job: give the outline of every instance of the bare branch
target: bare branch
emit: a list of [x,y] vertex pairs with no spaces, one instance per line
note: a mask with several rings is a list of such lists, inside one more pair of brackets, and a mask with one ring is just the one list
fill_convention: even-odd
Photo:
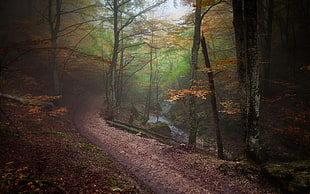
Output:
[[63,32],[69,29],[69,28],[73,28],[74,26],[74,29],[69,31],[70,32],[67,32],[64,34],[58,36],[58,37],[67,35],[67,34],[71,33],[76,30],[81,26],[84,24],[97,21],[101,21],[101,19],[93,19],[95,20],[90,20],[79,23],[73,24],[64,28],[60,30],[59,29],[59,33]]
[[132,0],[128,0],[118,5],[118,9],[119,8],[124,5],[130,2]]
[[215,6],[221,3],[223,0],[218,0],[220,1],[212,5],[206,10],[204,11],[201,17],[201,18],[205,18],[203,17]]
[[59,14],[65,15],[63,14],[68,14],[76,12],[81,10],[86,9],[93,7],[98,7],[96,6],[98,5],[95,4],[91,5],[83,7],[68,11],[64,11]]
[[129,45],[122,47],[121,47],[119,52],[128,48],[139,46],[147,43],[144,42],[143,43],[133,44],[134,45]]
[[168,0],[164,0],[160,2],[148,7],[148,8],[145,9],[141,11],[137,14],[131,17],[126,21],[124,25],[123,24],[119,30],[120,31],[121,31],[126,27],[132,23],[136,18],[145,13],[166,2]]

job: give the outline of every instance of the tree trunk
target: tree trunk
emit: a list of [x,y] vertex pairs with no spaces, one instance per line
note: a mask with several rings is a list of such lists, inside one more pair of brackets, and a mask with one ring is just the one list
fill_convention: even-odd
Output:
[[[221,131],[219,125],[219,118],[217,108],[216,93],[215,89],[214,78],[212,70],[211,70],[208,72],[209,88],[212,93],[212,94],[210,97],[211,102],[213,119],[216,131],[217,144],[217,148],[218,158],[223,159],[224,159],[223,147],[222,140]],[[201,41],[203,56],[204,54],[205,64],[206,68],[211,68],[206,42],[206,41],[204,36],[202,32],[202,37]]]
[[52,0],[49,0],[48,3],[48,18],[50,30],[51,40],[51,61],[52,75],[54,86],[54,92],[57,96],[58,95],[61,93],[60,89],[60,82],[57,68],[57,64],[56,60],[57,56],[57,38],[60,26],[60,24],[61,0],[56,0],[55,9],[55,18],[54,20],[53,13],[53,5]]
[[110,74],[111,78],[110,85],[111,94],[110,99],[110,103],[111,109],[114,109],[116,105],[116,67],[118,60],[118,55],[120,35],[118,27],[118,4],[118,0],[114,0],[113,8],[114,8],[113,12],[114,16],[114,24],[113,22],[114,27],[113,31],[114,35],[113,56],[112,54],[112,63],[110,66]]
[[[195,10],[195,24],[193,42],[191,57],[191,86],[194,86],[194,81],[196,78],[196,72],[198,64],[198,56],[200,41],[200,35],[201,19],[202,21],[201,14],[201,10],[198,5]],[[196,98],[194,95],[190,95],[189,104],[189,116],[190,128],[188,144],[189,148],[194,149],[196,148],[196,140],[198,129],[198,121],[196,109]]]
[[61,93],[60,88],[60,82],[58,74],[57,65],[56,58],[57,60],[57,51],[56,47],[57,47],[56,39],[55,39],[51,41],[51,48],[52,46],[51,53],[51,64],[52,72],[54,87],[54,91],[55,95],[59,95]]
[[259,22],[260,20],[258,27],[259,25],[260,41],[260,53],[262,61],[262,71],[261,71],[263,79],[261,83],[263,95],[266,97],[271,97],[272,93],[271,92],[271,87],[270,80],[271,82],[270,71],[272,63],[271,54],[271,50],[272,32],[273,20],[274,4],[274,0],[266,0],[264,1],[259,2],[258,7],[259,5],[258,10],[260,10],[258,14]]
[[256,0],[233,0],[234,16],[234,22],[236,41],[236,51],[238,62],[237,61],[240,85],[241,110],[242,122],[246,133],[245,139],[246,145],[245,153],[247,158],[257,162],[260,160],[259,154],[260,150],[260,133],[259,124],[260,102],[259,79],[259,65],[257,61],[257,4]]
[[269,0],[268,3],[268,9],[267,28],[267,36],[265,42],[266,40],[266,48],[265,59],[268,63],[265,64],[264,71],[265,79],[264,90],[266,95],[269,96],[271,95],[271,86],[270,81],[271,83],[271,78],[270,74],[272,62],[271,54],[272,50],[272,38],[273,26],[274,0]]
[[[151,103],[152,95],[153,78],[153,49],[154,48],[150,47],[150,61],[149,66],[150,64],[150,69],[149,86],[147,96],[145,108],[144,115],[144,120],[143,124],[146,124],[149,118],[150,112]],[[153,42],[153,32],[152,35],[152,41],[151,45]]]
[[247,66],[246,61],[246,55],[245,28],[244,19],[243,0],[233,0],[233,21],[235,32],[236,58],[237,56],[237,69],[239,77],[240,108],[241,116],[241,127],[243,128],[244,134],[244,141],[246,138],[246,132],[248,128],[247,123],[248,125],[248,117],[247,117],[249,109],[248,104],[248,93],[249,88],[248,84],[249,82]]
[[247,60],[248,70],[250,85],[249,102],[248,125],[247,135],[246,142],[246,157],[255,161],[259,161],[260,159],[259,155],[260,149],[260,133],[259,124],[260,102],[259,79],[259,65],[257,61],[257,4],[256,0],[246,0],[244,3],[244,15],[246,25],[246,29],[247,35],[246,34],[247,54]]

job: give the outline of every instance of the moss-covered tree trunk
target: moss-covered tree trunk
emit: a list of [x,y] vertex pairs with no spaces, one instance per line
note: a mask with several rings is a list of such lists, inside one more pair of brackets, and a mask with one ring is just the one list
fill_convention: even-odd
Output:
[[[195,22],[194,33],[192,50],[191,57],[191,86],[194,86],[194,81],[196,78],[196,72],[198,64],[199,44],[200,46],[201,20],[202,20],[201,13],[201,9],[198,5],[195,10]],[[189,136],[188,144],[189,148],[193,149],[196,148],[196,140],[198,128],[198,121],[196,109],[196,97],[192,95],[190,95],[189,104],[189,121],[190,125]],[[197,0],[197,5],[200,1]]]
[[246,154],[247,158],[252,159],[255,161],[259,161],[260,143],[259,112],[260,114],[260,101],[259,78],[260,74],[259,65],[257,57],[257,4],[256,0],[246,0],[244,3],[244,7],[246,30],[247,58],[247,62],[249,78],[250,89],[249,96],[249,104],[248,123],[248,127],[246,139]]
[[234,22],[236,41],[236,50],[238,62],[237,61],[240,86],[240,98],[242,123],[246,133],[245,137],[246,145],[245,153],[247,158],[258,162],[260,159],[259,155],[260,149],[260,131],[259,124],[260,102],[259,79],[260,74],[259,71],[259,65],[257,59],[257,4],[256,0],[233,0],[234,16]]

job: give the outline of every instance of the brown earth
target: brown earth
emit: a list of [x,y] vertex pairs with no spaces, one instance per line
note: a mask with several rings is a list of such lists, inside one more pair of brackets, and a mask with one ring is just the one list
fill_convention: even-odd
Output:
[[[276,193],[270,185],[266,184],[260,175],[260,168],[245,162],[232,162],[220,160],[212,156],[188,150],[182,145],[171,146],[152,139],[143,138],[134,134],[128,133],[110,126],[106,122],[100,115],[103,99],[101,94],[95,93],[103,89],[94,87],[96,80],[93,71],[85,76],[85,71],[81,69],[74,74],[78,77],[65,84],[67,93],[60,104],[67,107],[68,113],[63,116],[54,110],[39,109],[35,106],[16,102],[1,98],[0,137],[0,173],[1,177],[0,188],[0,193],[16,193],[20,192],[31,193]],[[5,90],[9,93],[20,93],[20,96],[24,96],[28,93],[38,96],[49,92],[44,89],[51,84],[38,83],[34,88],[35,83],[21,80],[26,72],[37,72],[41,67],[42,73],[34,75],[29,74],[33,77],[39,76],[38,80],[44,81],[49,80],[41,75],[48,75],[43,66],[30,66],[32,70],[22,71],[27,66],[23,64],[15,68],[22,70],[10,72],[9,77],[13,77]]]
[[62,116],[52,117],[47,115],[48,112],[29,112],[29,108],[27,104],[22,104],[0,98],[3,110],[0,115],[0,193],[96,193],[138,193],[142,191],[137,182],[132,179],[128,173],[120,168],[118,162],[113,162],[104,150],[91,144],[88,140],[80,135],[71,121]]
[[155,140],[140,137],[134,134],[128,133],[110,126],[106,122],[100,115],[102,104],[102,95],[85,95],[76,98],[70,107],[77,107],[71,111],[73,123],[65,117],[57,118],[33,114],[29,114],[27,107],[13,103],[6,103],[5,109],[6,115],[1,115],[0,153],[1,157],[0,163],[1,167],[1,193],[13,193],[22,191],[38,193],[163,193],[276,193],[269,184],[264,184],[259,174],[259,168],[244,162],[232,162],[220,160],[212,156],[188,150],[183,145],[175,146],[167,145]]
[[74,119],[75,125],[83,136],[90,140],[91,142],[107,151],[110,156],[116,161],[149,191],[157,193],[277,193],[262,183],[259,174],[259,169],[244,163],[223,161],[213,157],[199,153],[192,152],[187,150],[182,146],[172,146],[164,144],[152,139],[143,138],[136,135],[122,131],[108,125],[100,116],[100,109],[103,97],[99,96],[90,96],[80,98],[79,108],[75,110]]

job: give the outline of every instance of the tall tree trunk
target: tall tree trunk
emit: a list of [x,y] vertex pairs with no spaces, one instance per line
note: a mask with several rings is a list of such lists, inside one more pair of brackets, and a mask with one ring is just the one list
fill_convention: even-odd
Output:
[[157,54],[156,49],[155,51],[155,58],[157,59],[156,64],[155,77],[154,75],[155,79],[156,95],[156,118],[158,119],[156,119],[158,122],[160,114],[161,110],[161,108],[159,100],[159,89],[160,79],[158,63]]
[[262,62],[262,77],[263,79],[261,83],[262,85],[262,91],[264,96],[267,97],[271,97],[271,87],[270,80],[271,82],[270,72],[272,63],[271,54],[271,50],[272,32],[273,20],[274,4],[274,0],[266,0],[264,1],[259,2],[258,7],[259,5],[258,10],[260,10],[258,14],[259,22],[260,20],[258,27],[259,25],[260,40],[260,51]]
[[61,93],[60,88],[60,82],[58,73],[57,64],[57,60],[56,62],[57,56],[57,44],[56,40],[57,39],[51,41],[51,43],[52,50],[51,51],[51,62],[50,60],[52,70],[52,74],[54,87],[54,91],[55,95],[59,95]]
[[114,109],[116,105],[116,67],[118,60],[119,42],[120,36],[120,32],[118,28],[118,19],[119,21],[118,14],[118,0],[114,0],[113,5],[114,10],[113,11],[114,17],[114,21],[113,25],[114,25],[113,31],[114,35],[114,41],[112,59],[112,63],[110,66],[111,86],[110,84],[111,90],[110,99],[111,97],[110,103],[111,109]]
[[247,158],[257,162],[260,160],[260,131],[259,124],[260,102],[259,79],[259,65],[257,59],[257,4],[256,0],[233,0],[234,12],[234,19],[236,42],[236,47],[238,62],[238,71],[240,79],[241,99],[241,113],[246,132],[246,148],[245,153]]
[[[212,70],[208,71],[209,88],[212,93],[212,94],[210,97],[211,102],[213,119],[216,131],[217,144],[217,148],[218,158],[223,159],[224,159],[223,147],[222,140],[221,131],[219,125],[219,118],[217,108],[216,93],[215,89],[214,78]],[[205,64],[206,68],[211,68],[208,52],[205,38],[202,32],[202,37],[201,41],[203,56],[204,54]]]
[[117,84],[116,91],[116,105],[119,106],[121,105],[122,101],[122,99],[124,99],[123,93],[124,91],[123,84],[124,86],[124,51],[122,48],[122,51],[120,53],[120,58],[119,67],[120,65],[118,72]]
[[[116,93],[116,106],[120,106],[121,102],[124,97],[123,95],[124,79],[124,55],[125,49],[121,49],[120,53],[120,57],[119,68],[117,80]],[[121,46],[119,47],[123,47],[124,45],[124,41],[125,40],[121,39],[120,44]],[[122,30],[120,33],[121,37],[124,37],[124,33]],[[123,25],[122,20],[120,21],[121,25]],[[120,15],[121,19],[122,17],[122,12]]]
[[[153,49],[154,48],[150,47],[150,61],[149,66],[150,64],[150,69],[149,86],[147,96],[145,108],[144,113],[144,122],[142,123],[146,124],[147,120],[148,121],[150,113],[151,102],[152,96],[153,80]],[[152,40],[151,44],[153,44],[153,32],[152,35]]]
[[243,0],[233,0],[233,21],[235,32],[236,58],[237,56],[237,69],[239,77],[240,108],[241,116],[241,127],[243,128],[244,134],[244,141],[246,138],[246,132],[248,128],[248,116],[249,109],[248,104],[249,106],[248,99],[248,93],[249,88],[248,83],[249,83],[248,72],[246,61],[246,51],[245,28],[244,19]]
[[265,58],[268,63],[265,64],[264,72],[265,78],[264,90],[268,97],[271,93],[271,83],[270,85],[271,78],[270,74],[272,62],[271,51],[272,53],[272,40],[273,24],[274,6],[274,0],[269,0],[268,3],[268,9],[267,28],[266,47],[266,51]]
[[246,39],[247,49],[247,59],[248,71],[250,83],[249,105],[248,122],[248,126],[246,142],[246,154],[247,158],[252,159],[255,161],[259,161],[260,159],[259,155],[260,149],[260,133],[259,124],[260,102],[259,79],[259,65],[257,59],[257,4],[256,0],[246,0],[244,3],[244,8],[247,37]]
[[51,63],[52,73],[54,88],[54,92],[57,96],[58,95],[61,93],[60,88],[60,82],[57,68],[57,64],[56,60],[57,56],[57,38],[60,26],[60,24],[61,0],[56,0],[55,3],[55,13],[53,18],[53,5],[52,0],[48,0],[48,20],[50,29],[51,41]]
[[[194,86],[194,82],[196,78],[196,72],[198,64],[198,55],[200,42],[201,22],[202,19],[201,14],[201,9],[198,5],[195,9],[195,22],[194,33],[192,50],[191,57],[191,86]],[[194,149],[196,148],[196,141],[198,129],[198,121],[196,109],[197,107],[196,102],[196,98],[194,95],[190,95],[189,104],[189,118],[190,128],[188,144],[189,148]],[[196,4],[199,5],[200,4],[200,0],[196,0]]]

